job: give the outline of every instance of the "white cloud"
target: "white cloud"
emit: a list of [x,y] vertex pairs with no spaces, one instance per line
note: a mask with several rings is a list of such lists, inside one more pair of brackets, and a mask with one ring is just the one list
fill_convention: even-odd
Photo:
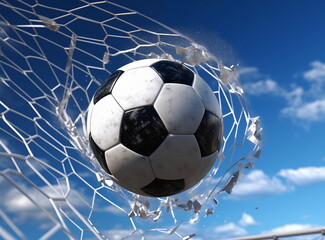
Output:
[[[277,234],[294,231],[296,231],[308,229],[315,226],[313,226],[309,224],[287,224],[282,226],[266,231],[262,232],[266,234],[271,234],[271,233],[276,235]],[[315,239],[315,235],[305,235],[303,236],[297,236],[293,238],[291,238],[289,239],[296,240],[311,240]]]
[[302,87],[294,86],[293,87],[290,91],[283,89],[282,88],[282,92],[281,97],[282,97],[287,100],[288,107],[289,106],[299,106],[303,104],[303,97],[305,93],[304,89]]
[[[272,233],[276,234],[277,233],[284,233],[294,231],[304,230],[313,227],[312,225],[308,224],[285,224],[285,225],[272,229],[268,231],[266,231],[262,232],[268,234]],[[310,238],[306,238],[306,236],[302,236],[304,237],[296,237],[295,240],[301,239],[302,240],[306,240]],[[310,236],[312,237],[311,239],[314,239],[315,236]]]
[[133,229],[114,229],[110,230],[104,232],[106,233],[103,233],[109,237],[109,239],[116,240],[120,240],[124,238],[129,237],[126,239],[134,240],[139,239],[143,236],[143,232],[141,231],[136,231]]
[[283,114],[296,119],[301,120],[305,120],[310,122],[323,121],[325,118],[325,98],[323,99],[315,100],[311,102],[304,103],[300,105],[296,104],[287,107],[282,110]]
[[214,239],[218,239],[223,238],[221,239],[233,237],[242,236],[247,234],[247,231],[243,228],[239,226],[232,222],[230,222],[223,225],[218,226],[213,228],[214,238]]
[[318,81],[325,82],[325,63],[323,63],[319,61],[314,61],[310,63],[311,69],[303,74],[304,78],[310,81]]
[[290,169],[283,169],[277,174],[280,176],[285,178],[291,182],[297,185],[306,185],[323,181],[325,181],[325,167],[304,167],[306,168]]
[[246,213],[243,213],[241,219],[239,220],[239,224],[244,227],[249,226],[257,225],[257,223],[252,216]]
[[[63,197],[63,193],[67,189],[63,190],[58,184],[52,187],[46,186],[40,187],[39,190],[33,188],[23,187],[24,191],[26,195],[22,194],[19,190],[15,188],[11,188],[8,192],[4,194],[3,199],[4,199],[3,204],[8,210],[12,212],[33,211],[37,208],[36,204],[41,207],[47,209],[51,207],[51,204],[47,197],[40,192],[42,192],[48,196],[54,198],[58,198]],[[34,200],[35,204],[31,201]]]
[[[1,158],[0,165],[0,169],[7,169],[11,168],[14,169],[15,167],[11,158],[9,158],[2,156]],[[0,138],[0,152],[9,152],[8,143],[8,141],[6,139],[2,138]],[[1,92],[0,94],[1,96]]]
[[288,89],[281,86],[269,77],[262,75],[256,67],[250,67],[244,68],[239,75],[243,83],[243,88],[247,94],[255,96],[268,95],[279,97],[285,100],[286,105],[280,111],[283,116],[288,117],[300,123],[307,123],[325,121],[325,64],[319,61],[315,61],[310,63],[310,69],[306,71],[301,75],[309,86],[301,86],[293,85]]
[[35,221],[39,221],[39,228],[53,226],[53,221],[49,218],[48,214],[56,216],[54,205],[60,204],[60,208],[66,213],[72,210],[66,205],[64,200],[62,201],[55,201],[51,202],[49,198],[61,199],[65,199],[72,205],[77,208],[88,207],[83,200],[87,198],[83,194],[74,190],[70,190],[70,192],[67,196],[69,189],[64,185],[54,185],[51,187],[47,186],[43,186],[38,189],[30,187],[20,185],[20,187],[25,194],[24,194],[16,188],[9,187],[6,189],[1,189],[3,190],[1,198],[0,208],[2,208],[7,212],[13,213],[13,221],[18,222],[26,222],[31,220],[31,216]]
[[256,77],[260,76],[259,71],[259,69],[255,67],[240,67],[237,72],[239,76],[239,77],[256,78]]
[[263,76],[260,72],[258,68],[254,67],[244,67],[238,69],[238,74],[240,79],[242,83],[242,86],[245,92],[245,93],[256,96],[259,96],[263,94],[271,94],[278,95],[282,94],[283,90],[280,87],[275,81],[270,78]]
[[252,82],[243,84],[243,86],[245,93],[252,95],[258,96],[264,94],[268,94],[281,95],[283,91],[275,81],[271,79],[267,79],[265,80],[261,80],[256,82]]
[[[127,237],[128,240],[135,240],[142,239],[142,237],[147,240],[163,240],[167,239],[174,240],[179,240],[181,235],[183,237],[190,235],[199,231],[195,225],[189,224],[181,224],[179,228],[177,230],[178,236],[176,233],[169,235],[170,232],[172,228],[168,229],[157,229],[145,230],[123,229],[113,229],[105,231],[104,232],[105,235],[110,239],[114,240],[118,240],[123,239]],[[203,240],[203,239],[197,236],[195,236],[190,239],[193,240]],[[210,231],[209,234],[210,236]]]
[[105,211],[106,211],[115,215],[119,215],[121,216],[127,214],[129,214],[123,209],[121,208],[117,208],[119,207],[112,205],[110,205],[106,207],[102,210]]
[[273,233],[280,233],[292,231],[302,230],[307,229],[313,227],[309,224],[287,224],[282,226],[281,226],[273,229],[268,232]]
[[[275,176],[270,176],[266,174],[261,170],[254,170],[250,171],[246,174],[241,174],[236,185],[235,185],[231,194],[224,197],[227,199],[239,200],[243,198],[247,198],[256,197],[262,195],[270,195],[279,194],[292,191],[298,186],[312,184],[320,182],[325,182],[325,167],[303,167],[305,168],[291,169],[283,169],[278,172]],[[244,213],[241,220],[243,222],[238,222],[245,227],[244,218],[249,219],[249,215],[244,217],[245,213]]]
[[325,121],[325,63],[315,61],[310,64],[311,69],[305,72],[304,72],[303,76],[306,81],[309,82],[309,86],[304,88],[300,86],[295,86],[294,91],[287,91],[287,94],[283,96],[287,99],[288,103],[287,107],[283,108],[281,112],[284,116],[287,116],[295,120],[306,122],[314,122]]
[[230,196],[230,198],[234,198],[237,199],[243,197],[251,197],[259,195],[276,194],[291,190],[291,188],[282,183],[280,179],[276,177],[270,177],[260,170],[254,170],[245,175],[241,175]]

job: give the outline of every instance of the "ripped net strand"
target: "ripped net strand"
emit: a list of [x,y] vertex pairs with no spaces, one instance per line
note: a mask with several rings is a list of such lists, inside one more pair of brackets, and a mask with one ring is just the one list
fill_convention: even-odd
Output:
[[[196,234],[182,231],[182,225],[196,223],[200,217],[212,214],[221,192],[231,193],[241,171],[246,168],[251,168],[254,161],[260,154],[261,129],[258,118],[252,118],[242,90],[237,80],[236,68],[225,66],[205,48],[170,28],[138,12],[109,1],[95,1],[75,0],[63,3],[57,1],[37,0],[19,1],[0,0],[0,35],[0,185],[2,200],[0,204],[0,236],[6,239],[65,239],[142,239],[162,234],[167,238],[188,240]],[[86,117],[90,100],[99,85],[116,69],[127,63],[146,58],[174,59],[185,64],[209,83],[219,101],[222,110],[225,129],[222,150],[214,167],[199,184],[182,194],[165,198],[148,198],[132,194],[118,186],[100,168],[89,147],[86,132]]]

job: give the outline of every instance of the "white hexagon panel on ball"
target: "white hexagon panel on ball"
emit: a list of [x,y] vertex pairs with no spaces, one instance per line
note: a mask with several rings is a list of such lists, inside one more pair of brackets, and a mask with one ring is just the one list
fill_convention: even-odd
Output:
[[154,173],[157,178],[168,180],[179,179],[186,177],[189,173],[198,163],[201,158],[200,148],[199,147],[196,138],[192,135],[168,135],[164,141],[154,153],[149,157]]
[[135,68],[127,71],[122,74],[116,83],[113,89],[112,94],[116,100],[121,106],[125,111],[134,108],[153,104],[163,84],[162,80],[159,76],[152,68],[148,67],[142,67],[140,68]]
[[190,85],[168,83],[164,85],[155,102],[154,107],[158,113],[164,124],[168,130],[172,134],[194,134],[198,127],[201,121],[205,111],[204,106],[200,98],[196,92]]
[[222,118],[222,115],[219,103],[215,95],[208,84],[199,75],[195,74],[194,78],[193,87],[200,97],[204,105],[205,109],[209,111],[215,115],[220,119]]
[[121,186],[131,191],[141,194],[144,194],[141,192],[139,192],[141,188],[147,185],[155,179],[155,176],[152,170],[148,157],[143,156],[134,152],[126,147],[122,143],[105,152],[105,157],[108,168],[110,172]]
[[92,137],[96,144],[103,150],[105,150],[119,143],[120,127],[120,123],[121,123],[124,111],[115,100],[112,95],[107,95],[96,103],[93,108],[91,116],[91,122],[90,126]]
[[127,71],[132,69],[146,67],[150,66],[155,63],[159,61],[161,61],[161,59],[153,58],[155,59],[145,59],[132,62],[121,67],[117,70]]

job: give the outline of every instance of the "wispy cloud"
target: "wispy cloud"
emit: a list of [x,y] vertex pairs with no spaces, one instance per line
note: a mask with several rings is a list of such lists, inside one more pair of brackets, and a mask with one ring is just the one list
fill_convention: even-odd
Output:
[[141,239],[143,235],[143,232],[141,231],[136,231],[133,229],[113,229],[111,230],[106,231],[103,233],[107,236],[109,236],[109,239],[115,240],[119,240],[124,238],[129,237],[129,239]]
[[280,233],[292,231],[302,230],[307,229],[312,227],[312,225],[308,224],[288,224],[281,226],[265,232],[270,233]]
[[[23,187],[24,191],[26,195],[23,194],[15,188],[11,188],[8,192],[4,191],[3,200],[2,205],[11,212],[33,211],[36,209],[36,203],[40,207],[46,209],[51,208],[51,202],[47,198],[64,198],[64,192],[68,189],[63,186],[56,185],[52,187],[46,186],[40,187],[39,189],[26,187]],[[26,196],[28,192],[28,197]]]
[[[32,216],[34,221],[39,221],[40,225],[38,225],[41,229],[44,227],[53,226],[53,220],[49,219],[49,214],[54,216],[56,215],[55,208],[58,203],[60,203],[60,207],[64,212],[73,211],[64,203],[68,202],[77,208],[88,207],[85,201],[86,197],[81,193],[74,190],[69,190],[67,186],[63,185],[43,186],[38,188],[34,188],[27,186],[23,186],[21,183],[20,187],[24,193],[23,193],[16,188],[10,188],[10,186],[6,189],[2,189],[0,208],[3,208],[7,212],[12,213],[13,221],[18,222],[25,223],[29,222]],[[51,201],[51,199],[57,199],[57,201]],[[58,201],[58,199],[62,199],[62,201]]]
[[325,120],[325,98],[323,99],[315,100],[311,102],[304,103],[300,105],[292,105],[285,108],[282,111],[283,114],[292,118],[294,118],[298,120],[305,120],[310,122],[323,121]]
[[[263,233],[267,234],[271,234],[271,233],[275,235],[278,233],[283,233],[287,232],[303,230],[308,229],[315,226],[309,224],[288,224],[281,226],[267,231],[263,231]],[[303,236],[298,236],[294,237],[294,240],[313,240],[315,239],[315,235],[311,235],[307,236],[305,235]]]
[[242,81],[245,92],[250,95],[259,96],[266,94],[284,99],[286,104],[280,111],[281,115],[290,118],[299,123],[307,123],[325,121],[325,63],[318,61],[312,61],[308,70],[299,75],[305,80],[307,87],[294,84],[289,88],[286,88],[280,85],[270,77],[261,73],[257,67],[247,67],[238,72]]
[[[271,177],[261,170],[253,170],[245,174],[240,175],[239,179],[233,190],[231,195],[225,197],[227,198],[237,200],[245,198],[251,198],[263,195],[271,195],[294,191],[298,187],[302,185],[309,185],[321,182],[325,182],[325,167],[303,167],[305,168],[291,169],[281,169],[278,173]],[[247,220],[249,216],[245,216]]]
[[310,81],[315,81],[325,83],[325,63],[323,63],[319,61],[314,61],[310,63],[311,69],[307,71],[303,74],[305,78],[306,79]]
[[294,184],[297,185],[306,185],[315,183],[325,181],[325,167],[303,167],[305,168],[291,169],[283,169],[277,174],[280,176],[288,180]]
[[[105,231],[103,233],[111,239],[113,240],[128,239],[142,239],[142,237],[147,240],[163,240],[167,239],[174,240],[180,240],[181,238],[180,236],[184,237],[194,233],[201,235],[205,235],[201,231],[199,234],[199,229],[197,228],[195,224],[181,224],[177,230],[177,234],[175,233],[170,234],[171,230],[175,227],[171,227],[170,229],[166,228],[158,229],[159,228],[148,230],[139,230],[118,228]],[[193,240],[204,240],[199,236],[195,236],[189,239]]]
[[256,67],[240,67],[238,70],[239,77],[240,76],[244,76],[249,75],[250,78],[255,78],[253,79],[260,77],[259,69]]
[[283,91],[277,83],[271,79],[267,79],[265,80],[261,80],[256,82],[252,82],[244,84],[244,86],[245,92],[251,95],[259,96],[263,94],[272,94],[277,96],[281,96],[283,93]]
[[260,195],[264,195],[277,194],[285,192],[291,190],[291,188],[283,183],[278,177],[271,177],[266,174],[261,170],[253,170],[247,174],[240,177],[237,184],[234,188],[230,198],[239,199],[245,197],[254,197]]
[[221,239],[233,237],[242,236],[247,234],[247,232],[245,228],[241,227],[236,224],[232,222],[231,222],[218,226],[214,227],[212,231],[214,234],[214,239]]
[[101,210],[106,211],[112,214],[122,216],[128,214],[125,210],[120,207],[114,206],[115,205],[110,205],[106,207]]
[[242,215],[241,219],[239,220],[239,224],[244,227],[256,225],[258,224],[252,216],[244,212]]

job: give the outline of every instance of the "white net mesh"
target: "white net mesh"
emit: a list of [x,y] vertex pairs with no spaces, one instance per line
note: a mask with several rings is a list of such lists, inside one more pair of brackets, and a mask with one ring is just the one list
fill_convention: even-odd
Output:
[[[1,191],[0,214],[0,236],[6,239],[64,239],[68,238],[93,239],[145,239],[162,234],[164,238],[189,239],[195,234],[179,231],[182,224],[195,223],[201,216],[212,215],[219,193],[224,192],[230,193],[242,169],[251,168],[255,157],[259,157],[261,130],[258,119],[250,116],[242,91],[236,79],[236,68],[226,67],[203,47],[177,32],[137,12],[108,1],[55,1],[45,0],[11,1],[1,0],[0,38],[0,187]],[[88,145],[85,126],[88,104],[97,87],[116,69],[129,62],[150,57],[170,58],[182,61],[208,82],[219,100],[224,116],[224,141],[222,151],[214,167],[198,185],[182,194],[166,198],[145,198],[128,192],[112,182],[93,159],[93,155]]]

